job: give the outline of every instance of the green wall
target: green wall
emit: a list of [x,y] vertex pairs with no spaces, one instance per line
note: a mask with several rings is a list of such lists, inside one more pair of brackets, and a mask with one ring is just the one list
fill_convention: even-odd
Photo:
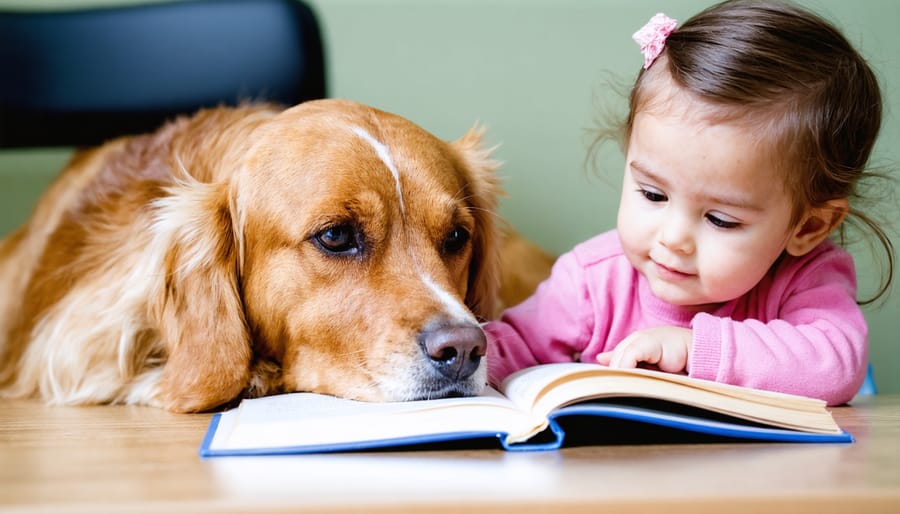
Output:
[[[624,98],[609,83],[629,84],[643,61],[630,35],[659,9],[682,21],[711,2],[696,0],[637,1],[633,0],[311,0],[323,25],[329,69],[330,95],[358,100],[408,117],[447,140],[461,136],[475,121],[487,125],[489,141],[499,146],[495,154],[506,163],[501,171],[508,196],[502,200],[501,211],[520,231],[552,252],[563,252],[579,241],[613,227],[623,159],[614,148],[608,148],[595,163],[587,162],[592,127],[605,106],[623,107]],[[900,35],[894,26],[900,18],[900,0],[869,0],[860,3],[841,0],[809,0],[804,2],[838,24],[877,69],[886,100],[885,123],[873,163],[886,166],[895,179],[894,190],[900,198]],[[0,152],[0,234],[20,222],[38,191],[66,155],[65,151]],[[871,328],[871,355],[880,392],[900,392],[900,285],[886,302],[864,309]],[[99,5],[119,3],[123,0],[0,0],[0,6],[56,8],[61,5]],[[872,290],[875,274],[862,248],[853,250],[858,256],[863,293]],[[890,230],[895,246],[900,247],[900,218]]]

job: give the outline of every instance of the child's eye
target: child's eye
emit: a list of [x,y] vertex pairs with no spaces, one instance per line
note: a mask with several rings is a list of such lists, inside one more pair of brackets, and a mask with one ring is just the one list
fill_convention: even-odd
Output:
[[731,229],[736,228],[740,226],[739,222],[730,221],[722,219],[722,218],[712,214],[707,214],[706,217],[709,222],[713,225],[719,228],[727,229]]
[[667,200],[667,198],[664,194],[648,189],[642,188],[638,190],[645,198],[651,202],[662,202]]

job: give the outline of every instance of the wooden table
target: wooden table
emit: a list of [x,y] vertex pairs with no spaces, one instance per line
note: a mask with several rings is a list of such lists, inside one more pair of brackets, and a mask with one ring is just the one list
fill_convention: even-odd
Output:
[[157,512],[427,512],[433,514],[448,512],[588,512],[741,513],[745,512],[900,513],[900,396],[874,396],[834,410],[835,418],[858,439],[854,444],[708,444],[597,446],[533,453],[507,453],[500,450],[457,450],[274,457],[198,458],[197,451],[210,415],[175,415],[148,407],[47,407],[31,401],[0,401],[0,512],[94,513]]

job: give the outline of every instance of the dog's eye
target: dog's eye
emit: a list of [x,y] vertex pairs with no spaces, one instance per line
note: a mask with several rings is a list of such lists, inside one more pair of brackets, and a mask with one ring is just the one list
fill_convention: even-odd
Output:
[[444,242],[443,247],[444,252],[450,254],[456,253],[463,249],[468,242],[471,236],[468,230],[460,226],[458,226],[451,230]]
[[353,225],[347,224],[342,224],[326,228],[313,236],[313,240],[318,247],[327,253],[337,255],[356,255],[360,250],[360,240],[359,233]]

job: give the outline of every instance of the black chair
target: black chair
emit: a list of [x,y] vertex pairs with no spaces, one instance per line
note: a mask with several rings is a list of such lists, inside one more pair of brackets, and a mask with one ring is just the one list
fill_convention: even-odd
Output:
[[188,0],[104,8],[52,11],[0,11],[0,148],[95,145],[117,136],[150,131],[176,115],[194,112],[204,106],[231,105],[250,100],[269,101],[287,105],[326,96],[323,47],[318,22],[311,8],[298,0]]

